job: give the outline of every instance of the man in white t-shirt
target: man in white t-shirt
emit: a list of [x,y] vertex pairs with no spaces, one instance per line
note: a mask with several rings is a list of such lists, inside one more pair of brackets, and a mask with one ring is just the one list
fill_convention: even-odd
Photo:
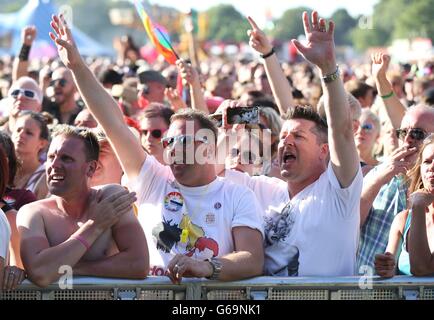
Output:
[[[262,230],[259,215],[259,208],[253,193],[245,187],[232,184],[216,176],[214,166],[216,129],[214,123],[201,114],[192,111],[177,115],[172,121],[163,144],[167,156],[175,157],[175,162],[168,168],[161,165],[152,157],[146,155],[138,140],[131,132],[123,120],[123,116],[117,104],[98,82],[81,57],[75,45],[70,31],[65,23],[59,24],[59,17],[54,17],[52,25],[56,34],[50,36],[58,44],[60,57],[66,66],[71,69],[79,91],[90,111],[102,127],[114,149],[128,178],[130,187],[137,193],[139,208],[139,217],[147,237],[150,254],[151,274],[161,275],[167,274],[173,282],[179,283],[183,277],[203,277],[228,281],[260,275],[263,269],[263,261]],[[201,152],[203,162],[199,163],[195,156]],[[192,161],[188,165],[188,156]]]
[[[280,182],[276,179],[264,177],[252,178],[236,172],[225,173],[227,178],[250,187],[256,194],[263,210],[266,236],[265,249],[265,273],[270,275],[329,276],[354,275],[356,270],[356,257],[359,229],[359,206],[362,183],[362,176],[352,132],[352,128],[346,96],[336,63],[333,36],[334,25],[331,21],[327,31],[324,19],[318,20],[318,12],[312,12],[312,25],[306,12],[303,17],[308,46],[304,46],[296,40],[292,41],[304,58],[317,66],[321,74],[325,100],[325,108],[329,126],[311,107],[295,107],[291,109],[281,131],[278,152],[281,174],[287,183]],[[278,70],[278,61],[272,53],[271,46],[262,31],[251,21],[250,42],[255,49],[266,56],[265,62],[268,72],[272,74]],[[271,81],[274,92],[277,84]]]

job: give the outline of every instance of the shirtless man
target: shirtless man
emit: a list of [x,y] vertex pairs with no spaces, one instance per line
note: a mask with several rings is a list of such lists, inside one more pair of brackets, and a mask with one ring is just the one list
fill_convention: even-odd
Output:
[[47,286],[59,278],[58,268],[64,265],[72,266],[74,275],[125,278],[145,278],[149,270],[149,259],[145,236],[140,225],[134,215],[131,206],[136,199],[135,194],[128,192],[118,185],[107,185],[98,190],[89,187],[89,181],[96,169],[99,150],[98,143],[94,134],[87,130],[64,126],[55,133],[48,152],[46,170],[48,187],[52,197],[28,204],[19,210],[17,223],[21,238],[21,251],[23,263],[30,280],[41,287]]

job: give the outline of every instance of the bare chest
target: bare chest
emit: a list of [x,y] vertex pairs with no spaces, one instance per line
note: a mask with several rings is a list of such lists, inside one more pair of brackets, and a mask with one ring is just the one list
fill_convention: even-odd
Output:
[[[44,222],[46,226],[46,233],[50,246],[55,246],[60,244],[69,239],[71,235],[75,233],[86,220],[82,221],[78,221],[66,215],[55,212],[57,213],[44,215]],[[110,256],[118,252],[117,247],[113,239],[112,232],[110,228],[97,238],[83,257],[83,261],[90,261],[99,259]]]

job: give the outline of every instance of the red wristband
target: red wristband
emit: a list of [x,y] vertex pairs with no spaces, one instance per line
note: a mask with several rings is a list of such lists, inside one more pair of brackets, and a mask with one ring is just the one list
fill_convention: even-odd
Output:
[[87,242],[85,238],[80,235],[74,235],[70,237],[72,238],[70,239],[74,239],[79,241],[86,249],[87,250],[89,250],[90,246],[88,242]]

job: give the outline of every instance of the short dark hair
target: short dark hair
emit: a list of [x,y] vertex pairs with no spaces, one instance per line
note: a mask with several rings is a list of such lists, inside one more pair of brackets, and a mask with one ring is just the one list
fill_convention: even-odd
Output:
[[86,162],[93,161],[93,160],[98,161],[99,156],[100,148],[96,135],[88,128],[76,127],[69,125],[62,124],[56,126],[53,131],[53,138],[59,136],[63,136],[76,138],[83,141],[85,154],[86,156]]
[[217,143],[218,131],[217,127],[214,121],[209,118],[206,114],[200,111],[193,110],[193,109],[186,108],[180,110],[174,114],[171,118],[171,123],[172,123],[176,120],[180,120],[180,119],[188,121],[189,120],[193,121],[198,122],[201,128],[204,129],[208,129],[212,131],[214,135],[215,139],[214,144],[216,144]]
[[370,90],[374,91],[375,89],[371,86],[367,84],[364,82],[357,80],[351,80],[346,83],[345,89],[349,92],[356,98],[359,99],[357,98],[365,97],[369,90]]
[[7,157],[8,161],[9,173],[8,186],[12,186],[14,185],[14,181],[17,170],[20,165],[17,158],[14,147],[14,145],[10,136],[3,131],[0,130],[0,149],[2,149],[5,153]]
[[143,112],[141,116],[141,120],[145,118],[152,118],[161,117],[166,123],[168,127],[170,124],[171,118],[174,113],[173,110],[159,103],[151,103]]
[[303,119],[311,121],[315,124],[315,131],[317,131],[313,133],[317,136],[319,143],[328,143],[328,126],[326,120],[317,113],[312,106],[307,105],[305,106],[295,106],[294,108],[290,108],[286,114],[282,117],[284,120],[299,119]]

